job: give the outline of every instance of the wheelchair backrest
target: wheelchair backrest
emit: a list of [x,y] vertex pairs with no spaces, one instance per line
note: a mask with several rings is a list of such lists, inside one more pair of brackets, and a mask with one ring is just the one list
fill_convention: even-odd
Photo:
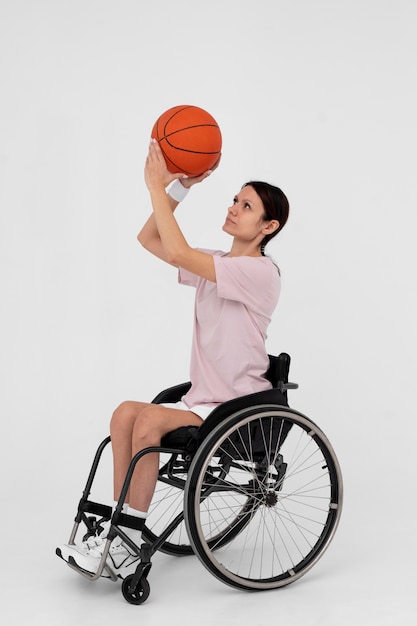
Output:
[[272,355],[268,355],[270,364],[269,368],[265,375],[265,376],[271,383],[274,388],[279,387],[280,383],[288,383],[289,370],[291,361],[290,356],[286,353],[282,353],[277,356]]

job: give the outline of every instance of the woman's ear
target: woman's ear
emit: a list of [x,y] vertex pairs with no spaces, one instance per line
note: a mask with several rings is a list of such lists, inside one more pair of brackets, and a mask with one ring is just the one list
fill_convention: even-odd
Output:
[[264,235],[271,234],[276,231],[279,227],[279,222],[276,220],[270,220],[264,227],[262,230],[263,230]]

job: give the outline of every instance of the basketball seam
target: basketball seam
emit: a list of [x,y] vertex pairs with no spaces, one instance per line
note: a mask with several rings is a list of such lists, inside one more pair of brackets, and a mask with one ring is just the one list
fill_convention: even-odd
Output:
[[180,109],[179,109],[173,113],[165,123],[163,131],[163,137],[160,136],[159,131],[159,125],[162,119],[158,118],[156,126],[156,130],[158,135],[157,140],[160,141],[165,135],[165,129],[168,123],[178,114],[187,109],[192,108],[192,105],[185,105]]
[[197,175],[196,172],[191,171],[184,168],[180,168],[169,156],[165,155],[165,159],[167,159],[172,165],[175,169],[176,170],[180,171],[187,175],[195,176]]
[[164,128],[164,137],[166,134],[166,128],[169,123],[175,116],[184,111],[188,109],[193,108],[192,105],[186,105],[179,109],[172,114],[165,123]]
[[214,128],[218,129],[220,134],[220,131],[218,125],[214,123],[213,124],[205,123],[199,123],[201,124],[196,124],[188,126],[175,130],[165,133],[161,139],[169,137],[178,133],[181,133],[185,131],[194,129],[199,128]]
[[168,138],[178,133],[182,133],[182,132],[190,129],[208,127],[214,128],[218,128],[218,126],[214,124],[200,124],[196,125],[190,126],[171,132],[163,137],[159,138],[159,141],[165,140],[168,145],[174,149],[195,154],[219,154],[220,152],[219,150],[209,151],[203,150],[205,151],[192,150],[187,148],[183,148],[176,145],[171,142]]
[[[172,148],[173,148],[178,151],[186,152],[192,154],[209,155],[213,155],[220,154],[220,151],[216,150],[217,151],[200,151],[182,148],[178,147],[167,142],[170,146]],[[163,152],[164,151],[162,146],[161,148]],[[165,151],[164,154],[165,156]]]

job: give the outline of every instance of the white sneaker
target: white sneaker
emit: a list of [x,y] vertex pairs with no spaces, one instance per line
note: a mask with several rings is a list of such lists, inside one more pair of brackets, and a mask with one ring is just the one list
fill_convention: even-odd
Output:
[[[78,566],[78,561],[81,555],[87,555],[89,551],[88,547],[84,545],[85,543],[84,541],[83,544],[76,545],[64,544],[61,545],[56,548],[56,554],[61,558],[68,563],[75,561]],[[103,569],[101,576],[105,578],[110,578],[110,576],[106,569]],[[95,572],[88,570],[87,571],[92,574],[95,574],[97,570]]]
[[[86,571],[94,575],[98,571],[101,559],[107,540],[106,538],[110,527],[110,522],[108,527],[104,529],[101,535],[92,537],[78,545],[63,544],[56,549],[56,554],[66,561],[74,560],[77,566]],[[140,557],[132,552],[128,546],[121,541],[120,537],[116,537],[111,544],[106,562],[114,571],[117,576],[123,579],[136,571],[136,568],[140,561]],[[108,578],[111,577],[105,568],[100,576]]]

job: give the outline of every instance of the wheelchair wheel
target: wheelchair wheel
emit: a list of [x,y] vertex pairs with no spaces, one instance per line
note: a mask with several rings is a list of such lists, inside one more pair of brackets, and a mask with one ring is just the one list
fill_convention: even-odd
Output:
[[134,575],[129,575],[123,580],[122,587],[122,592],[123,596],[130,604],[139,605],[145,602],[149,596],[150,592],[150,586],[148,581],[146,577],[142,577],[134,588],[132,586],[132,582],[134,578]]
[[194,554],[190,544],[183,517],[183,506],[184,492],[189,464],[177,455],[165,454],[160,454],[160,466],[158,480],[143,532],[143,537],[152,544],[160,540],[161,536],[165,535],[171,525],[173,529],[167,535],[158,549],[162,552],[175,556],[185,556]]
[[235,413],[214,429],[202,443],[192,462],[185,491],[185,520],[192,547],[206,568],[220,580],[236,588],[255,590],[271,589],[286,585],[300,578],[318,561],[332,540],[340,518],[342,507],[342,477],[336,456],[326,436],[311,420],[299,413],[285,407],[261,405]]

